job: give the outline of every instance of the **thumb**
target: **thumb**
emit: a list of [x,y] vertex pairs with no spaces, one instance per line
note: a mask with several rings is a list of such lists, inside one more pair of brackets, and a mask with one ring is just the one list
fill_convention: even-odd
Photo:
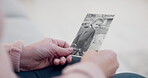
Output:
[[62,48],[57,46],[55,49],[55,54],[56,52],[57,56],[63,57],[61,56],[67,56],[73,53],[73,48]]

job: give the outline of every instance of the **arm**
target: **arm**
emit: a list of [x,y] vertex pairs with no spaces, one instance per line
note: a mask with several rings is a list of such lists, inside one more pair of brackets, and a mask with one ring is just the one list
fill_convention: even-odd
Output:
[[64,69],[63,74],[62,76],[58,77],[59,78],[106,78],[104,74],[101,69],[99,69],[97,65],[89,62],[82,62],[84,63],[81,62],[74,65],[70,66],[68,66],[68,67]]
[[2,46],[6,48],[6,52],[9,54],[11,61],[13,65],[13,67],[16,72],[23,71],[27,71],[40,69],[53,65],[62,65],[66,63],[67,62],[71,62],[72,57],[69,55],[73,52],[73,48],[70,48],[67,42],[66,42],[62,40],[58,40],[49,38],[46,38],[42,40],[32,44],[28,45],[24,47],[24,43],[22,41],[18,41],[14,43],[6,44],[2,44]]

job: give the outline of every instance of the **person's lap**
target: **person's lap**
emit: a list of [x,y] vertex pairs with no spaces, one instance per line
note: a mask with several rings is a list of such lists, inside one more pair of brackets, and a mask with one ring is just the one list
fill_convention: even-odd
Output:
[[[80,58],[78,57],[73,57],[73,59],[71,63],[60,66],[50,66],[46,68],[38,70],[32,71],[23,72],[15,73],[22,78],[49,78],[61,75],[62,71],[66,66],[76,63],[80,61]],[[136,74],[128,73],[119,73],[121,74],[117,74],[112,78],[145,78],[141,76]]]
[[49,78],[61,75],[62,71],[66,66],[76,63],[80,61],[80,58],[76,57],[73,57],[72,62],[71,63],[59,66],[50,66],[46,68],[38,70],[33,71],[21,72],[15,73],[22,78]]

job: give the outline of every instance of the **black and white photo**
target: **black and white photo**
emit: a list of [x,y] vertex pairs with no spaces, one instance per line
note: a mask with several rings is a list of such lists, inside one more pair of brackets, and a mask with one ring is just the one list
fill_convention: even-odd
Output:
[[84,53],[85,52],[88,50],[93,50],[97,51],[99,50],[102,43],[108,30],[113,19],[114,15],[102,14],[87,14],[87,15],[82,24],[77,34],[77,35],[73,41],[71,47],[75,48],[74,49],[74,51],[73,55],[77,55],[82,56]]

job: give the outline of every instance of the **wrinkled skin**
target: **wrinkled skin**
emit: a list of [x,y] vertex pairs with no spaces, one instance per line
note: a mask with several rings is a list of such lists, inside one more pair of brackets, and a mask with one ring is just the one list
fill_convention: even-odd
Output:
[[44,68],[48,66],[55,65],[62,65],[66,63],[67,62],[71,62],[72,58],[70,55],[73,51],[72,47],[71,49],[70,46],[65,41],[59,40],[48,38],[45,39],[40,41],[36,43],[26,46],[23,51],[21,55],[21,59],[20,64],[21,71],[35,70],[38,69]]
[[97,67],[102,70],[102,71],[105,75],[107,78],[112,78],[112,77],[115,73],[119,66],[118,59],[117,61],[117,56],[115,52],[110,50],[102,50],[98,52],[93,51],[89,51],[87,52],[86,53],[83,57],[81,61],[82,62],[91,62],[99,66]]

